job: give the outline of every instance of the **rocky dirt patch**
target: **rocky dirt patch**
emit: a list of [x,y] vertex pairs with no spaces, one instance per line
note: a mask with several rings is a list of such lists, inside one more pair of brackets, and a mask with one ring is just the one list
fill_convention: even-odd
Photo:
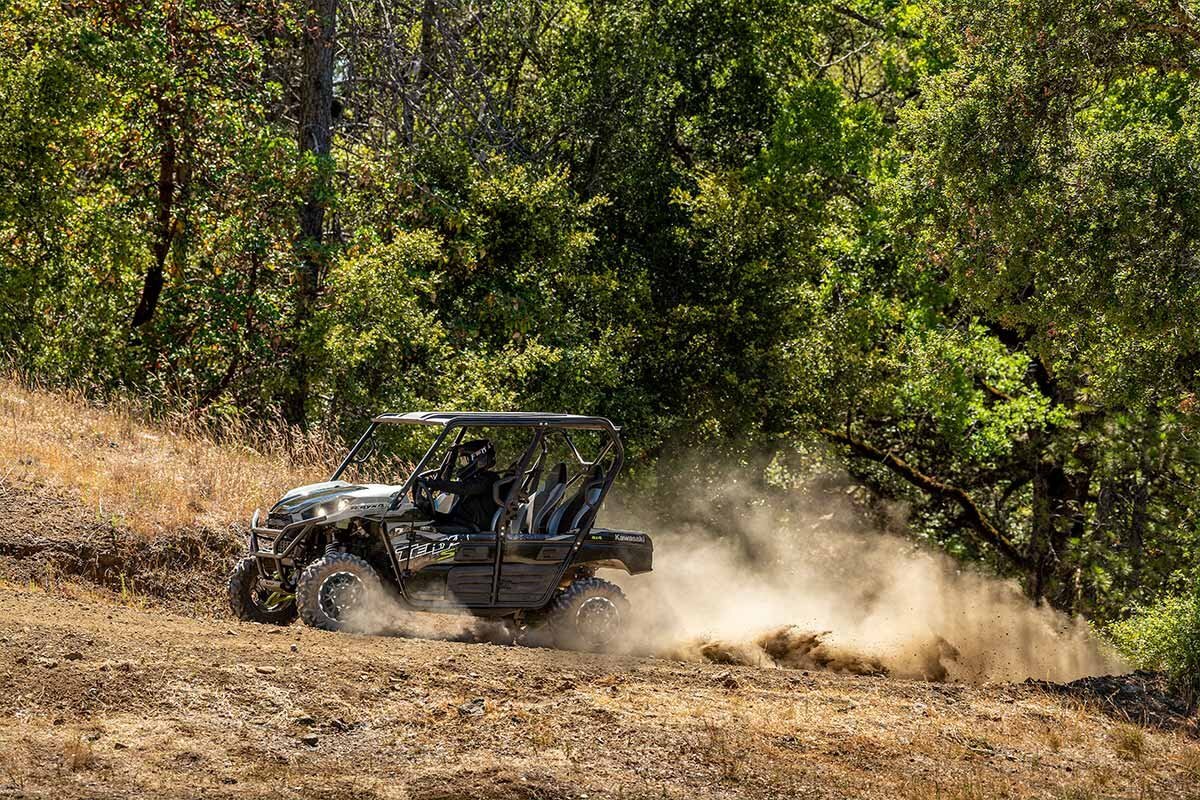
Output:
[[1136,671],[1126,675],[1087,677],[1066,684],[1029,680],[1026,684],[1054,694],[1070,696],[1083,700],[1097,707],[1110,716],[1121,720],[1162,729],[1187,733],[1194,737],[1200,737],[1200,721],[1195,714],[1190,713],[1186,703],[1172,692],[1164,674],[1146,671]]
[[1097,709],[1067,697],[1015,686],[968,686],[851,675],[557,652],[551,650],[324,633],[298,625],[280,628],[67,598],[35,589],[9,587],[0,620],[0,797],[313,798],[443,800],[454,798],[573,800],[711,800],[1003,798],[1010,800],[1064,800],[1068,798],[1194,798],[1198,745],[1182,736],[1153,728],[1130,734]]
[[51,584],[63,579],[78,580],[120,593],[132,599],[208,607],[223,613],[223,584],[231,562],[244,546],[242,534],[234,529],[216,530],[194,527],[150,537],[135,533],[87,508],[67,492],[47,486],[15,484],[0,477],[0,576],[11,581]]

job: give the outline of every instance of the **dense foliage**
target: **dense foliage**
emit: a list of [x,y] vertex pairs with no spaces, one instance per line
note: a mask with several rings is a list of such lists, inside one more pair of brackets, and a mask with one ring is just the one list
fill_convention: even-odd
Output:
[[1131,663],[1141,668],[1166,672],[1184,700],[1194,708],[1200,703],[1200,590],[1189,596],[1167,595],[1149,606],[1137,609],[1133,615],[1112,625],[1107,632],[1118,649]]
[[752,469],[767,488],[792,486],[828,468],[847,468],[880,514],[905,510],[912,535],[1023,580],[1032,596],[1108,619],[1170,591],[1188,592],[1184,568],[1198,557],[1197,374],[1200,364],[1200,19],[1194,0],[852,0],[519,0],[278,0],[250,5],[226,0],[7,0],[0,20],[0,337],[15,369],[38,380],[136,392],[210,418],[273,419],[345,434],[378,409],[430,407],[564,410],[608,415],[627,427],[634,476],[660,486],[707,477],[677,462]]

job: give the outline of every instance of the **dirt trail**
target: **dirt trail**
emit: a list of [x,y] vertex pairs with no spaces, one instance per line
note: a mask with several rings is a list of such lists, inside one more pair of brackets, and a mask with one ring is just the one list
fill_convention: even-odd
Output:
[[796,671],[578,654],[505,646],[329,634],[297,626],[282,629],[126,607],[74,587],[53,593],[8,583],[0,620],[0,797],[240,797],[521,798],[676,798],[1193,797],[1199,794],[1200,750],[1184,736],[1121,725],[1073,700],[1023,686],[973,687]]
[[871,662],[845,676],[811,669],[832,653],[817,639],[785,627],[766,632],[756,646],[771,657],[762,663],[712,641],[699,646],[709,663],[580,654],[486,644],[329,634],[295,625],[282,629],[233,622],[218,615],[220,573],[238,545],[235,530],[184,529],[149,540],[95,517],[66,493],[0,481],[0,499],[8,513],[0,543],[0,797],[371,797],[425,800],[460,798],[555,800],[570,798],[1019,798],[1200,797],[1200,745],[1182,734],[1125,725],[1056,686],[970,686],[885,679]]

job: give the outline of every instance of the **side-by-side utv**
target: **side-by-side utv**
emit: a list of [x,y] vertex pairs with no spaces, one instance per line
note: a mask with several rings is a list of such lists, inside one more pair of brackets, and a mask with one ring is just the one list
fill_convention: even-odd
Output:
[[[619,429],[606,418],[546,413],[416,412],[376,416],[327,482],[299,487],[286,493],[265,516],[255,511],[249,536],[249,554],[238,563],[229,580],[229,597],[234,614],[245,620],[288,625],[298,615],[308,625],[329,630],[362,629],[360,615],[389,596],[408,610],[472,615],[504,619],[516,635],[539,630],[559,646],[594,650],[615,643],[628,619],[629,605],[619,587],[595,576],[599,569],[619,569],[635,575],[652,569],[652,542],[645,533],[594,527],[595,518],[623,463]],[[433,441],[402,484],[357,482],[370,463],[398,469],[396,456],[388,456],[388,433],[410,436],[418,431],[400,426],[428,426],[436,430]],[[511,460],[503,467],[496,457],[505,451]]]

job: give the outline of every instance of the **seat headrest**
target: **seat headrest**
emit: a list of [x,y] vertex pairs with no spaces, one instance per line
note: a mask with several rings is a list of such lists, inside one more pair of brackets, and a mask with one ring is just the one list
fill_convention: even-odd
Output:
[[605,478],[605,471],[601,464],[597,463],[592,468],[588,477],[588,484],[603,483]]

